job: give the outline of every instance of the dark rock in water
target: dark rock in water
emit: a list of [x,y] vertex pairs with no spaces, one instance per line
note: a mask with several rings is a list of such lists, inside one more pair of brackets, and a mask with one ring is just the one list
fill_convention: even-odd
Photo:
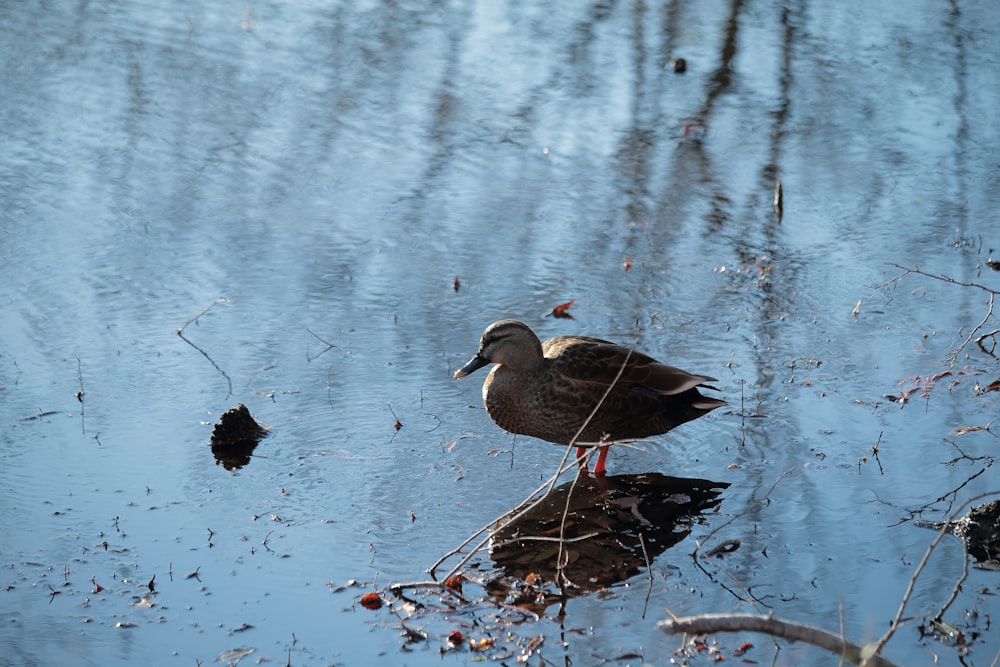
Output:
[[995,500],[984,504],[972,507],[966,515],[952,523],[952,532],[965,541],[969,552],[978,562],[993,561],[1000,561],[1000,500]]
[[249,464],[252,453],[260,439],[267,435],[268,429],[254,419],[245,405],[239,404],[223,414],[219,421],[214,427],[210,442],[217,464],[221,464],[228,470],[237,469]]

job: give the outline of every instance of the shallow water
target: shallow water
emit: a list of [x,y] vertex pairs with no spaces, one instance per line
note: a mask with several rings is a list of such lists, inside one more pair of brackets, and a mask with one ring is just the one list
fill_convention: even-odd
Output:
[[[731,3],[264,3],[227,7],[98,2],[74,5],[4,4],[0,177],[0,305],[0,508],[6,518],[0,549],[0,663],[5,664],[194,664],[242,647],[279,664],[467,664],[482,655],[447,645],[450,631],[498,639],[494,655],[527,653],[530,638],[543,637],[531,660],[665,664],[682,642],[655,627],[666,615],[754,610],[817,625],[865,642],[885,631],[933,533],[909,519],[942,519],[950,507],[997,488],[992,432],[954,433],[997,418],[997,393],[974,391],[997,378],[997,360],[968,343],[951,365],[948,358],[988,312],[986,291],[911,274],[884,288],[906,265],[998,289],[998,275],[986,266],[997,240],[997,12],[989,3],[891,6]],[[471,582],[462,604],[432,591],[373,613],[356,604],[363,593],[428,578],[425,570],[474,531],[513,508],[557,468],[562,449],[500,432],[480,407],[481,372],[456,383],[450,374],[472,355],[485,325],[508,315],[526,320],[543,336],[580,333],[622,341],[691,371],[712,375],[731,406],[608,459],[611,475],[661,474],[729,483],[717,507],[691,519],[691,533],[626,581],[571,596],[526,623]],[[885,652],[900,664],[990,665],[1000,648],[984,617],[996,614],[997,574],[974,568],[944,620],[965,629],[969,649],[918,635],[916,621],[899,630]],[[248,466],[232,472],[215,463],[208,445],[213,423],[239,401],[271,429]],[[933,616],[962,573],[962,543],[948,536],[919,578],[905,617]],[[760,663],[836,665],[838,659],[814,649],[745,633],[712,636],[727,657],[745,640]],[[953,372],[901,407],[885,399],[946,370]],[[741,547],[719,559],[692,559],[693,550],[738,538]],[[484,552],[465,569],[471,579],[492,569]],[[544,316],[571,298],[573,320]],[[771,202],[778,177],[785,197],[780,221]],[[407,642],[403,619],[428,639]],[[679,55],[688,61],[683,75],[669,65]]]

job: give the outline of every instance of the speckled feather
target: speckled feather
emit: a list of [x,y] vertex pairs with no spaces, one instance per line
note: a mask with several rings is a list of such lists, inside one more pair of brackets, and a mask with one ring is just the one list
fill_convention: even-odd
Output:
[[483,384],[483,398],[488,414],[503,430],[535,437],[559,444],[569,444],[610,386],[614,385],[598,411],[577,439],[577,444],[638,439],[666,432],[725,404],[722,400],[703,396],[698,390],[714,378],[694,374],[663,364],[640,352],[600,339],[578,336],[560,336],[541,343],[530,327],[516,320],[503,320],[490,325],[483,334],[477,355],[454,375],[462,377],[489,363],[496,363]]

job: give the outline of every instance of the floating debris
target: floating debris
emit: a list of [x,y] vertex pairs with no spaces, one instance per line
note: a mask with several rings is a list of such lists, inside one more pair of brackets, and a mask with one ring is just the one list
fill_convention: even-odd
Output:
[[783,190],[780,178],[776,180],[773,203],[778,222],[781,222],[783,215]]
[[255,648],[236,648],[223,653],[215,660],[218,662],[234,663],[255,652]]

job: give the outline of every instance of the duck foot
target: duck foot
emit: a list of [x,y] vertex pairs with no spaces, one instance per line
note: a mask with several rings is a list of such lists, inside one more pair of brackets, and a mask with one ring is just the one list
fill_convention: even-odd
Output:
[[[599,447],[598,459],[595,465],[594,472],[595,477],[598,476],[604,476],[606,473],[606,460],[610,445],[604,445]],[[581,461],[582,466],[586,471],[587,467],[586,462],[581,459],[586,453],[589,448],[587,447],[577,447],[576,454],[576,458]]]

